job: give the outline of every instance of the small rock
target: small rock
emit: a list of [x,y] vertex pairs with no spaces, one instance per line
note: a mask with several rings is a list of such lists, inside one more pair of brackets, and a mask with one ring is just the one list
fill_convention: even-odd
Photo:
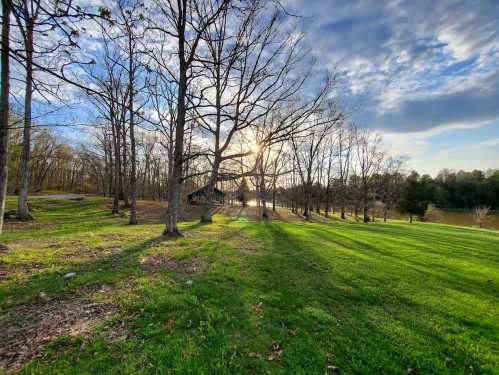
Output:
[[329,365],[328,364],[327,369],[333,372],[334,373],[335,373],[339,374],[341,371],[339,367],[331,365]]
[[407,370],[407,374],[415,374],[415,370],[411,368],[408,368]]
[[186,283],[186,285],[191,286],[193,283],[193,281],[191,280],[187,280]]
[[75,275],[76,277],[76,273],[74,272],[68,272],[70,273],[66,273],[64,276],[65,279],[69,279],[74,277]]
[[48,295],[44,292],[42,292],[44,291],[40,292],[38,296],[40,296],[38,297],[44,301],[48,301],[49,299]]

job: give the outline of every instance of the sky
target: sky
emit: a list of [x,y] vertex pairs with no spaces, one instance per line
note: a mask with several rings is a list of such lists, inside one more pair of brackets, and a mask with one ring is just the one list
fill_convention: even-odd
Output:
[[499,0],[493,0],[416,0],[287,0],[282,3],[290,13],[301,15],[306,31],[306,42],[319,67],[334,70],[338,77],[337,94],[348,107],[351,119],[363,126],[374,128],[381,133],[391,153],[407,157],[406,168],[434,175],[444,168],[469,170],[499,168]]
[[[412,169],[435,176],[442,169],[466,170],[499,168],[499,0],[278,0],[289,13],[299,15],[305,31],[305,43],[316,61],[316,69],[334,71],[337,78],[336,95],[348,111],[350,120],[362,126],[375,129],[381,134],[390,153],[406,159],[406,170]],[[65,132],[69,140],[81,139],[81,133],[74,128]],[[67,112],[60,120],[53,114],[51,122],[81,122],[73,119],[67,120]],[[89,39],[85,49],[98,50],[97,41]],[[79,103],[74,112],[79,117],[88,112]],[[92,4],[106,3],[106,0],[92,0]]]

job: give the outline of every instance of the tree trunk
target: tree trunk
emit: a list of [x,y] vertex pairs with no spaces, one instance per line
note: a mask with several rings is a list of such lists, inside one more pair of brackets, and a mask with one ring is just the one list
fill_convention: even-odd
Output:
[[413,215],[411,212],[409,215],[409,222],[412,223],[413,221]]
[[20,174],[21,179],[18,196],[17,218],[21,220],[27,220],[32,219],[27,203],[27,199],[29,184],[29,170],[30,158],[31,136],[32,106],[33,78],[33,67],[32,63],[33,55],[33,21],[30,17],[27,21],[26,34],[26,80],[25,84],[24,117],[23,142],[21,155]]
[[122,163],[121,167],[122,171],[121,173],[122,183],[121,182],[122,190],[121,194],[124,202],[123,207],[128,209],[130,206],[128,192],[128,162],[127,153],[126,130],[123,123],[123,128],[121,133],[122,139]]
[[2,233],[5,208],[5,203],[7,191],[8,172],[9,140],[9,67],[9,53],[10,21],[11,5],[10,0],[2,0],[2,37],[1,62],[0,107],[0,233]]
[[326,186],[325,197],[325,215],[323,215],[327,218],[329,217],[330,203],[330,194],[331,196],[330,190],[329,173],[328,174],[328,182]]
[[364,204],[363,211],[363,220],[365,223],[369,222],[368,206],[365,202]]
[[274,177],[272,192],[272,211],[275,212],[276,210],[276,178]]
[[261,205],[262,211],[262,218],[264,219],[268,219],[269,217],[268,212],[266,199],[265,194],[262,190],[261,193],[261,199],[262,207]]
[[114,192],[113,205],[112,214],[119,214],[119,200],[122,190],[121,162],[121,157],[120,150],[121,146],[118,126],[114,119],[114,111],[111,103],[111,120],[113,143],[115,151],[114,154],[114,160],[115,164],[114,171]]
[[207,206],[202,215],[200,221],[203,223],[213,223],[214,203],[214,191],[218,175],[218,172],[220,161],[219,155],[215,155],[215,160],[213,164],[213,167],[207,187],[207,203],[206,201]]
[[369,201],[368,196],[368,192],[367,185],[368,184],[364,183],[363,190],[363,220],[365,223],[369,222],[368,203]]
[[260,175],[259,192],[259,196],[261,203],[261,208],[262,218],[264,219],[268,219],[269,217],[267,207],[266,197],[265,178],[265,172],[263,166],[263,158],[261,158],[260,163]]
[[167,222],[163,235],[170,237],[177,237],[182,235],[177,226],[180,200],[180,190],[182,179],[184,144],[185,121],[186,115],[186,106],[185,99],[187,88],[187,69],[184,54],[184,49],[183,30],[181,30],[179,38],[179,58],[180,56],[177,112],[177,120],[175,132],[175,143],[172,173],[169,180],[168,203]]
[[130,188],[130,196],[131,200],[129,225],[137,225],[136,199],[137,192],[136,183],[136,148],[134,128],[134,74],[133,57],[132,34],[131,36],[132,31],[129,31],[129,72],[130,98],[129,106],[130,128],[131,163]]

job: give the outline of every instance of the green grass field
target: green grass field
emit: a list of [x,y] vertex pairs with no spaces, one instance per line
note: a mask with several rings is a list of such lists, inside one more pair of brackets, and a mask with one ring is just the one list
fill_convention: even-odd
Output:
[[[29,230],[11,230],[2,235],[2,241],[10,250],[0,252],[2,276],[0,280],[0,339],[8,336],[13,345],[0,351],[0,363],[23,374],[333,374],[499,374],[499,232],[435,224],[393,222],[364,224],[339,222],[319,223],[273,221],[257,223],[246,218],[216,217],[213,225],[183,222],[184,239],[166,240],[160,237],[164,225],[126,226],[126,218],[110,216],[102,199],[92,198],[84,201],[35,200],[35,217],[40,225]],[[27,350],[6,332],[24,318],[33,328],[37,352],[23,361],[12,350]],[[37,333],[66,327],[59,337],[38,338]],[[59,314],[43,318],[43,311]],[[74,277],[64,278],[68,272],[77,273]]]

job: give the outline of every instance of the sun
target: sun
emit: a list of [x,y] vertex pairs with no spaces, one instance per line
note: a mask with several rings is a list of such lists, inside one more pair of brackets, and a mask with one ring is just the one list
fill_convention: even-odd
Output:
[[258,154],[260,150],[260,146],[257,144],[255,144],[251,146],[251,150],[253,154]]

